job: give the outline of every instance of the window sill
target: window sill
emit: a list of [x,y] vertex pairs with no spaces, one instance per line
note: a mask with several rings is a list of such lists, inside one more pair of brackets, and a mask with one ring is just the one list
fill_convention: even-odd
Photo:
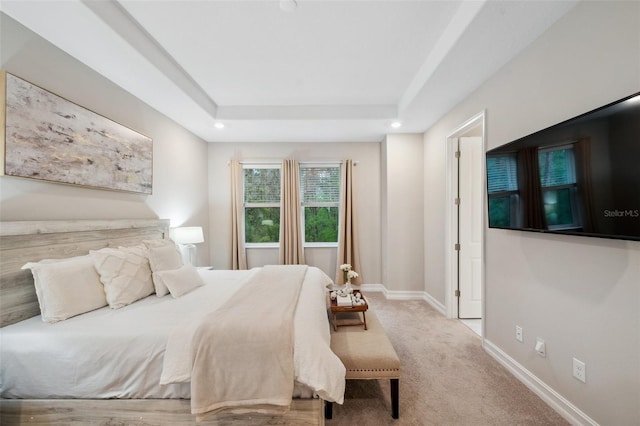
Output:
[[339,244],[335,243],[322,243],[318,242],[320,243],[306,243],[304,244],[304,248],[337,248]]
[[[260,244],[258,243],[245,243],[245,249],[279,249],[279,244],[269,243]],[[305,248],[338,248],[338,243],[305,243],[303,247]]]
[[245,243],[245,248],[248,249],[277,249],[279,248],[279,244],[277,243]]

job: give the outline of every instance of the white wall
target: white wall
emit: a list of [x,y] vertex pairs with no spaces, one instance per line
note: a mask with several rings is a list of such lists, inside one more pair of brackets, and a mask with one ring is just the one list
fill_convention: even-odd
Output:
[[[597,423],[604,425],[637,425],[640,419],[640,243],[597,238],[544,235],[524,232],[488,229],[486,233],[486,287],[485,328],[487,345],[495,347],[541,380]],[[486,107],[487,150],[636,92],[640,91],[640,2],[581,2],[517,58],[508,64],[478,90],[457,106],[425,134],[425,205],[443,205],[445,172],[443,163],[446,134]],[[425,290],[444,304],[444,210],[425,209]],[[587,363],[587,383],[583,384],[571,377],[573,356]],[[532,351],[536,336],[543,338],[547,345],[547,358],[541,358]],[[514,340],[515,324],[524,328],[524,344]]]
[[[50,183],[4,176],[0,177],[0,217],[2,221],[21,220],[152,218],[171,219],[171,226],[192,225],[208,226],[207,201],[207,144],[95,72],[0,12],[0,68],[148,136],[153,139],[153,194],[149,196]],[[198,246],[200,264],[206,263],[209,256],[206,243]]]
[[383,206],[383,283],[388,291],[424,291],[424,258],[423,239],[424,217],[423,192],[423,136],[419,134],[393,134],[387,136],[383,144],[383,177],[382,182]]
[[[215,268],[226,269],[231,268],[230,251],[231,236],[230,231],[231,217],[230,196],[230,174],[228,163],[231,159],[246,161],[273,161],[278,162],[285,158],[294,158],[300,161],[330,161],[351,159],[358,162],[354,170],[356,205],[359,218],[360,251],[362,271],[356,271],[361,273],[365,283],[381,284],[380,179],[380,143],[209,143],[209,180],[211,263]],[[336,248],[306,248],[305,253],[306,263],[319,267],[332,278],[335,278],[336,258]],[[278,263],[278,249],[253,248],[247,249],[248,267],[252,267]]]

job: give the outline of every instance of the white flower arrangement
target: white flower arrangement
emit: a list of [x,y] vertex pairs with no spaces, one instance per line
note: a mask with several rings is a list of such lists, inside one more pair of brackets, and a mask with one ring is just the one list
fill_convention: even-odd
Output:
[[340,268],[343,272],[347,272],[350,271],[352,267],[351,264],[342,264],[341,266],[340,264]]
[[350,283],[351,279],[356,279],[359,275],[356,271],[352,270],[352,265],[350,264],[342,264],[339,269],[343,271],[344,279],[345,283]]

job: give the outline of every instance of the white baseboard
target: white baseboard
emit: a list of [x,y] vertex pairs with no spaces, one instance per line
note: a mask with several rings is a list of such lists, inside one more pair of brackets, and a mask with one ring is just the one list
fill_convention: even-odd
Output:
[[444,316],[447,317],[445,305],[434,298],[429,294],[427,292],[423,292],[423,300],[424,300],[430,305]]
[[599,426],[597,422],[591,418],[554,390],[536,376],[494,344],[485,338],[482,343],[485,351],[511,372],[514,376],[524,384],[569,422],[573,425],[588,426]]
[[377,292],[382,292],[386,299],[393,300],[422,300],[424,292],[422,291],[391,291],[386,288],[383,284],[363,284],[359,287],[362,291]]
[[424,300],[435,309],[443,315],[446,316],[446,311],[445,306],[430,295],[424,291],[390,291],[382,284],[362,284],[360,290],[372,292],[382,292],[387,300]]
[[363,284],[359,287],[362,291],[375,292],[382,292],[386,295],[387,291],[385,286],[381,284]]

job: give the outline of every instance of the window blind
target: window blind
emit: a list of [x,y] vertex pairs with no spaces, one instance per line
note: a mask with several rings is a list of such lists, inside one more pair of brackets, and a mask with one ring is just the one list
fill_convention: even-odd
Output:
[[340,195],[340,167],[304,167],[300,169],[300,196],[302,203],[338,203]]
[[280,168],[244,168],[244,203],[280,203]]
[[515,155],[509,155],[507,156],[487,157],[488,167],[488,192],[491,193],[514,191],[518,191],[517,174],[517,161]]

